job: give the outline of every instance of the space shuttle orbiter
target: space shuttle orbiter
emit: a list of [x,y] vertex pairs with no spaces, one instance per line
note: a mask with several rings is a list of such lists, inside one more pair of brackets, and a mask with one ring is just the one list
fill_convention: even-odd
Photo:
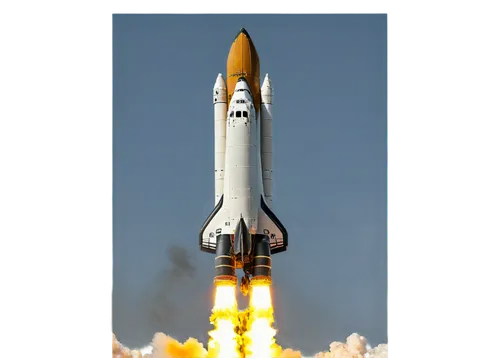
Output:
[[221,74],[217,77],[213,92],[215,134],[215,207],[201,228],[199,242],[201,251],[215,253],[215,283],[226,282],[237,284],[236,269],[242,269],[245,275],[242,279],[241,288],[246,295],[249,279],[271,282],[271,255],[287,250],[288,236],[286,229],[272,210],[272,102],[273,92],[271,80],[266,73],[261,89],[260,84],[260,67],[259,58],[251,38],[245,29],[241,29],[232,44],[227,60],[227,86]]

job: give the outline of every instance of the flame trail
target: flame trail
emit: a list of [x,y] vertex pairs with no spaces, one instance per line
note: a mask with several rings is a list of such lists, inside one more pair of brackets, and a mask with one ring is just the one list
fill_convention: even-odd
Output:
[[238,311],[235,292],[235,285],[231,283],[218,283],[216,286],[216,293],[215,302],[210,319],[215,329],[209,332],[210,339],[208,343],[208,358],[241,358],[240,346],[241,344],[239,335],[235,332],[238,326]]
[[[215,300],[210,319],[215,328],[209,333],[208,351],[204,349],[203,344],[192,338],[187,339],[184,344],[162,333],[156,333],[149,347],[153,350],[149,353],[142,353],[137,349],[132,350],[121,345],[113,333],[113,345],[112,354],[113,358],[278,358],[304,358],[300,352],[292,349],[283,349],[274,341],[277,330],[273,328],[274,316],[271,294],[270,282],[251,280],[250,307],[242,312],[238,311],[236,299],[235,284],[231,282],[220,282],[216,284]],[[366,338],[355,333],[347,337],[346,343],[336,342],[331,343],[329,351],[317,353],[314,358],[387,358],[388,354],[388,344],[381,344],[373,349],[367,348]]]
[[247,325],[248,330],[243,335],[245,357],[252,358],[269,358],[278,357],[282,355],[281,348],[276,343],[274,337],[277,331],[272,326],[274,322],[272,301],[269,283],[265,282],[252,281],[252,289],[250,301],[249,314]]

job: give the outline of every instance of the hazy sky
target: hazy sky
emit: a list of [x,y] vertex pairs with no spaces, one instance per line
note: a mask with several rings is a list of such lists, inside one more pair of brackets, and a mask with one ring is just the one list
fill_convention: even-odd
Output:
[[261,62],[261,81],[268,72],[275,90],[273,113],[273,209],[289,232],[289,250],[273,257],[274,300],[278,343],[301,350],[307,354],[327,349],[332,340],[342,341],[353,332],[364,335],[373,346],[387,341],[387,16],[380,15],[114,15],[113,20],[113,144],[114,156],[113,173],[114,237],[113,330],[121,342],[130,347],[146,345],[158,330],[183,340],[190,336],[206,341],[213,290],[214,256],[198,250],[199,230],[212,209],[214,197],[213,160],[213,120],[212,89],[218,73],[225,75],[226,57],[232,42],[241,27],[245,27],[254,41]]

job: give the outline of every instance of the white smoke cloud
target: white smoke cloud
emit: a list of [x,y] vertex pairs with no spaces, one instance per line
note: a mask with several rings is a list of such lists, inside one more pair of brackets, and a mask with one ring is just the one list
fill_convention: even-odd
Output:
[[[132,350],[121,345],[113,333],[113,358],[170,358],[191,357],[202,358],[206,356],[207,352],[202,343],[193,338],[189,338],[184,344],[162,333],[156,333],[153,338],[151,345],[145,347],[139,350],[137,349]],[[283,356],[291,358],[388,358],[388,344],[381,344],[374,348],[367,344],[366,338],[355,333],[346,338],[346,343],[338,342],[331,342],[329,352],[319,352],[313,357],[303,357],[300,352],[287,349],[283,349]]]
[[366,338],[356,333],[352,333],[346,340],[346,343],[336,342],[332,342],[330,345],[330,351],[317,353],[314,358],[388,358],[387,344],[382,344],[372,349],[370,345],[367,343]]
[[371,358],[388,358],[388,345],[386,344],[381,344],[376,347],[368,351],[368,357]]
[[128,348],[123,346],[116,338],[115,334],[113,334],[112,341],[112,358],[144,358],[142,354],[139,350],[131,350]]

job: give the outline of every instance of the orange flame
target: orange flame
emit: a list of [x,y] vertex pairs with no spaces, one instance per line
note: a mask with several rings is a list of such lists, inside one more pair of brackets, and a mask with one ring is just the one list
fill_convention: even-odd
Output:
[[269,283],[265,282],[256,282],[252,281],[252,288],[251,292],[249,318],[247,324],[248,330],[243,334],[245,357],[258,358],[271,358],[281,356],[281,348],[276,343],[274,337],[277,331],[272,327],[274,322],[272,301],[270,287]]
[[240,350],[240,338],[236,332],[238,324],[238,312],[235,291],[235,285],[231,283],[219,284],[216,287],[216,293],[215,302],[210,320],[215,329],[209,332],[210,339],[208,343],[208,358],[239,358],[242,356]]

